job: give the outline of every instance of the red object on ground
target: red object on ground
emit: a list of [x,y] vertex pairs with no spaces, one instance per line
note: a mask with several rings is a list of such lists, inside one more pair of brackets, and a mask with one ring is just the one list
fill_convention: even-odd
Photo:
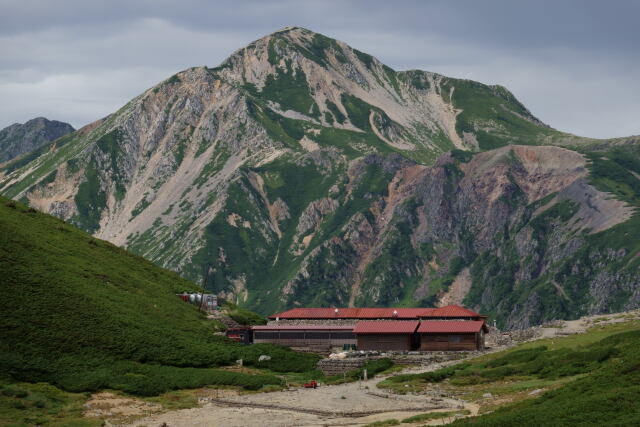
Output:
[[230,334],[226,337],[237,342],[240,342],[241,340],[241,339],[240,335],[236,334]]
[[318,387],[318,383],[314,380],[313,380],[308,383],[303,384],[304,388],[314,388],[314,389]]

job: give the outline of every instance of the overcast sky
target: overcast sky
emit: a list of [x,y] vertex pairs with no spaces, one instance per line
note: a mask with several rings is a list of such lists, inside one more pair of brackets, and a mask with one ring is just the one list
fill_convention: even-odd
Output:
[[520,1],[508,0],[375,1],[291,0],[274,1],[138,0],[0,0],[0,128],[38,116],[70,122],[77,128],[115,111],[136,95],[183,68],[200,65],[215,66],[235,50],[286,25],[301,26],[341,40],[372,55],[396,70],[416,68],[508,87],[538,118],[558,129],[585,136],[608,137],[640,134],[640,0],[589,0]]

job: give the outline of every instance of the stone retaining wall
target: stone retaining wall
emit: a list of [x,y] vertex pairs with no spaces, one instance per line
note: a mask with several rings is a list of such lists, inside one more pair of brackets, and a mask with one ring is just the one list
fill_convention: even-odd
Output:
[[324,375],[329,376],[338,375],[353,370],[360,368],[365,365],[368,360],[365,356],[360,358],[332,359],[323,359],[318,362],[317,367]]

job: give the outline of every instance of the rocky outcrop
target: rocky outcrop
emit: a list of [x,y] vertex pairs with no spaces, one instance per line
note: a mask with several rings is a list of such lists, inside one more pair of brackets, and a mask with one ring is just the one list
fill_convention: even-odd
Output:
[[0,130],[0,163],[8,161],[39,148],[48,143],[72,132],[75,130],[70,124],[54,120],[49,120],[43,117],[39,117],[30,120],[23,124],[16,123]]

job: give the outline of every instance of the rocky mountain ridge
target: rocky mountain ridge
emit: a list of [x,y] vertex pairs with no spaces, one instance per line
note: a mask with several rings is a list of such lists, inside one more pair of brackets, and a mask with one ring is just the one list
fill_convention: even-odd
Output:
[[23,124],[15,123],[1,130],[0,131],[0,164],[32,151],[54,140],[72,132],[75,130],[70,124],[54,120],[49,120],[43,117],[38,117],[28,121]]
[[635,307],[640,303],[635,218],[640,182],[638,144],[633,138],[601,141],[561,133],[541,123],[506,89],[417,70],[397,72],[342,42],[293,26],[264,37],[239,50],[217,68],[195,67],[177,74],[141,94],[112,115],[51,143],[37,158],[9,162],[0,169],[0,193],[29,203],[202,284],[204,276],[213,290],[264,313],[297,305],[395,305],[436,304],[443,300],[462,302],[495,316],[506,327],[523,327],[549,319]]

